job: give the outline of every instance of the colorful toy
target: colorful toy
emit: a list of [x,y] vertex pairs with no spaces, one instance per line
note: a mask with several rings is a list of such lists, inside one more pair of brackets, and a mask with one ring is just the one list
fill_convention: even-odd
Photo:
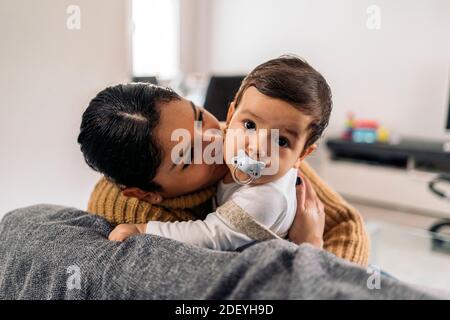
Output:
[[353,113],[349,112],[345,124],[345,128],[343,133],[341,137],[344,140],[352,141],[358,143],[373,143],[378,142],[387,143],[389,140],[389,131],[384,127],[379,126],[378,122],[374,120],[356,120]]
[[378,132],[377,130],[378,142],[384,143],[388,143],[390,140],[390,136],[389,131],[387,128],[383,127],[379,127]]
[[349,112],[347,115],[347,119],[345,123],[345,129],[341,137],[344,140],[352,140],[352,136],[354,125],[354,117],[353,113]]

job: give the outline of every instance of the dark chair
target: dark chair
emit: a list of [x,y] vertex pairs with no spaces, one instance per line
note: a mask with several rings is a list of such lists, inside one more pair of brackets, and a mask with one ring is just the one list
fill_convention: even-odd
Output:
[[212,76],[209,83],[206,94],[205,98],[204,107],[214,115],[220,121],[225,121],[229,104],[233,99],[241,84],[241,83],[245,76]]
[[142,82],[149,83],[153,84],[158,85],[158,82],[156,77],[154,76],[148,76],[144,77],[133,77],[133,82]]
[[[443,251],[450,254],[450,244],[449,240],[450,230],[450,219],[446,218],[448,219],[443,219],[433,224],[429,229],[431,235],[432,241],[432,249],[436,251]],[[450,174],[446,173],[442,173],[435,178],[431,181],[430,181],[428,186],[430,191],[444,200],[449,201],[450,199],[450,194],[440,188],[435,186],[441,183],[450,183]],[[444,231],[447,229],[447,232]]]

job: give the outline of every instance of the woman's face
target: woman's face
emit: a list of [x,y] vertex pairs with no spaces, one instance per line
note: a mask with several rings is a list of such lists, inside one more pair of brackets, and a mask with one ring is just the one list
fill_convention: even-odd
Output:
[[[227,171],[227,166],[221,163],[206,164],[203,160],[201,164],[187,164],[182,162],[177,165],[172,159],[172,150],[180,141],[172,141],[171,137],[173,132],[178,129],[183,129],[189,132],[191,139],[191,146],[194,147],[194,138],[201,139],[202,143],[202,150],[210,144],[219,139],[222,143],[223,137],[221,134],[204,132],[210,129],[220,130],[220,125],[218,120],[210,113],[204,109],[194,105],[191,101],[184,99],[177,101],[173,101],[165,104],[160,107],[160,122],[154,132],[163,151],[163,157],[153,182],[158,183],[163,189],[157,192],[164,198],[175,197],[193,192],[215,184],[224,176]],[[201,121],[202,127],[194,127],[194,121]]]

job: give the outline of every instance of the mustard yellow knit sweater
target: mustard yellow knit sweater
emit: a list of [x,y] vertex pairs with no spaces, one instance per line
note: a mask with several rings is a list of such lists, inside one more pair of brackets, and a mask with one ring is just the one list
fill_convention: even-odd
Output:
[[[154,205],[139,199],[124,196],[118,186],[103,177],[95,187],[90,198],[87,211],[103,217],[113,224],[126,223],[145,223],[152,220],[163,221],[181,221],[203,219],[209,211],[209,200],[215,193],[215,188],[209,188],[192,194],[170,199],[166,199],[158,205]],[[326,185],[307,163],[303,162],[300,168],[302,172],[311,182],[318,196],[325,205],[325,214],[324,249],[342,258],[364,266],[368,264],[369,248],[369,240],[360,214],[332,189]]]

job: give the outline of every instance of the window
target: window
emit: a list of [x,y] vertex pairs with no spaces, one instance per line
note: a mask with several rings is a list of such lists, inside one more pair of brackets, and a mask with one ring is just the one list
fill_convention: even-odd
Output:
[[150,76],[156,76],[163,79],[173,78],[178,73],[179,67],[179,0],[133,0],[132,5],[132,17],[134,25],[134,30],[132,40],[133,76],[139,77]]

